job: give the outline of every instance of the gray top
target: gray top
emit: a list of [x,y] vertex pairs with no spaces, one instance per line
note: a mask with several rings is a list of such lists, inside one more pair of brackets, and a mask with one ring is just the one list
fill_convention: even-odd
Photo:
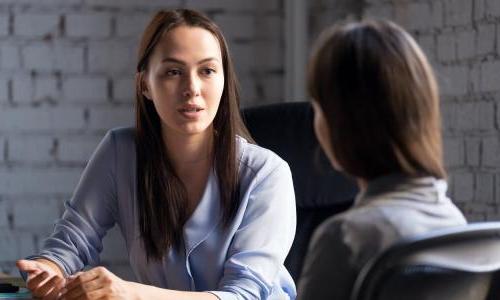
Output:
[[435,229],[466,224],[466,220],[462,214],[446,195],[447,183],[443,180],[439,180],[432,177],[415,178],[411,179],[395,175],[380,178],[369,183],[367,189],[356,197],[354,207],[345,212],[327,219],[316,231],[311,241],[300,281],[298,285],[298,299],[312,299],[316,300],[327,299],[349,299],[354,282],[359,271],[367,261],[402,238],[406,238],[427,232]]

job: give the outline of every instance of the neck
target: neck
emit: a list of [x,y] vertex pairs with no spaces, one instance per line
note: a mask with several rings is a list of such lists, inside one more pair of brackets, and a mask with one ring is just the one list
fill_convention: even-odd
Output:
[[201,165],[207,166],[211,164],[212,159],[213,129],[210,127],[202,133],[190,135],[181,134],[171,131],[163,130],[163,137],[169,158],[175,170],[180,173],[183,173],[188,170],[193,168],[197,168]]

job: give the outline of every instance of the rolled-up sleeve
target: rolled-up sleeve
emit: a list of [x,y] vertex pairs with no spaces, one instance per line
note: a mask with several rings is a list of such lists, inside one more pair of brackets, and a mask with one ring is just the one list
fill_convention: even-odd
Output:
[[117,213],[115,173],[116,167],[115,143],[112,131],[108,132],[100,143],[90,159],[83,173],[71,199],[65,203],[65,210],[61,219],[56,222],[53,233],[45,242],[39,254],[28,258],[44,257],[51,260],[60,265],[67,274],[72,274],[80,270],[87,265],[97,265],[99,261],[99,254],[102,249],[102,239],[108,229],[114,225]]
[[209,291],[222,300],[267,299],[273,292],[273,288],[281,289],[293,299],[295,295],[295,287],[292,280],[288,282],[278,282],[279,273],[283,271],[283,264],[293,242],[296,224],[296,217],[295,198],[291,173],[287,164],[283,161],[260,180],[257,176],[253,189],[251,187],[242,221],[235,234],[230,246],[224,268],[224,272],[217,291]]

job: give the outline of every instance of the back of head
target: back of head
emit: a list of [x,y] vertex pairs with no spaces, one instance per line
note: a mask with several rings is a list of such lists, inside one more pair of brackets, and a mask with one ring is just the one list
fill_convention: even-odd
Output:
[[311,95],[322,109],[328,125],[333,156],[344,171],[350,175],[368,180],[391,173],[401,173],[411,176],[421,176],[430,175],[441,179],[446,176],[442,161],[442,148],[438,89],[433,72],[425,56],[411,36],[398,26],[388,21],[364,21],[335,26],[323,32],[315,48],[310,64],[308,83]]

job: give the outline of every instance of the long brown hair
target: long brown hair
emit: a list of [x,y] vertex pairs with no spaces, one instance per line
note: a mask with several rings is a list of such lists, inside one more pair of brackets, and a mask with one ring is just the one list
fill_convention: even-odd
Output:
[[237,157],[236,135],[240,135],[252,141],[239,113],[239,96],[237,80],[226,42],[219,28],[204,15],[196,11],[184,9],[157,12],[145,30],[139,47],[136,82],[136,139],[137,179],[137,198],[139,210],[139,222],[141,235],[148,259],[161,259],[169,249],[179,247],[182,242],[183,227],[188,218],[187,211],[187,192],[169,160],[161,132],[161,121],[152,102],[143,97],[143,76],[147,69],[151,55],[164,33],[182,25],[202,28],[212,33],[217,39],[220,45],[225,79],[220,104],[213,122],[214,132],[214,140],[213,159],[220,189],[220,201],[223,212],[222,221],[226,226],[232,220],[240,203]]
[[333,156],[345,172],[353,176],[368,180],[391,173],[403,173],[410,176],[421,176],[430,175],[440,178],[446,177],[442,159],[442,146],[438,89],[433,72],[425,56],[413,38],[401,28],[392,22],[374,20],[335,26],[323,32],[312,55],[309,67],[308,84],[310,94],[323,110],[328,125]]

